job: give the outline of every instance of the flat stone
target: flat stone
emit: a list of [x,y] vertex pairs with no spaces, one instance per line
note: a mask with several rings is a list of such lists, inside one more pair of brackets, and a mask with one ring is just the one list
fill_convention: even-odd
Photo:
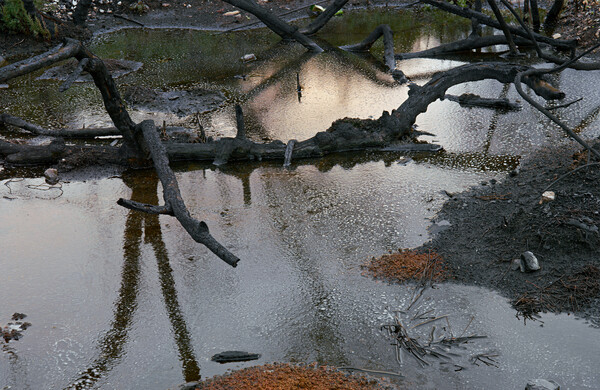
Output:
[[260,354],[250,353],[242,351],[226,351],[212,356],[211,360],[222,364],[232,362],[236,362],[254,360],[259,359],[261,355]]
[[529,380],[526,386],[525,390],[560,390],[560,385],[554,381],[550,380],[540,379]]

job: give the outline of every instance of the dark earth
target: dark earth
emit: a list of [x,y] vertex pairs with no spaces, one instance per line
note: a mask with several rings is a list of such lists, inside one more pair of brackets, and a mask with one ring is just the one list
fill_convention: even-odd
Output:
[[[514,301],[529,291],[536,291],[564,276],[578,272],[587,265],[600,266],[600,240],[598,229],[600,222],[600,166],[596,164],[585,167],[587,156],[574,146],[561,146],[554,150],[541,150],[521,163],[521,167],[502,182],[489,183],[460,194],[449,194],[449,199],[439,214],[438,220],[450,220],[451,227],[437,235],[423,248],[433,249],[443,257],[453,273],[456,282],[479,285],[497,290]],[[134,23],[113,15],[122,15],[146,26],[155,27],[175,26],[224,30],[242,28],[255,22],[255,17],[242,11],[238,16],[225,16],[225,12],[234,11],[234,7],[219,1],[191,0],[187,1],[154,0],[146,2],[150,9],[148,13],[138,14],[130,10],[124,0],[121,5],[97,4],[89,19],[89,30],[65,28],[65,35],[85,40],[95,34],[124,27],[135,27]],[[589,46],[600,34],[600,14],[596,8],[577,9],[569,2],[556,31],[565,38],[580,37],[582,46]],[[38,41],[25,37],[2,34],[0,54],[8,59],[21,58],[46,50],[59,42]],[[575,312],[600,327],[600,300],[597,291],[584,299],[573,299],[570,305],[562,305],[556,310]],[[273,0],[258,2],[280,15],[288,12],[284,19],[291,20],[306,17],[306,6],[315,2],[302,0],[298,1]],[[532,251],[539,259],[542,270],[532,273],[523,273],[511,269],[511,262],[526,251]],[[347,6],[386,6],[387,2],[355,0]],[[549,188],[556,193],[556,200],[540,204],[542,193]]]

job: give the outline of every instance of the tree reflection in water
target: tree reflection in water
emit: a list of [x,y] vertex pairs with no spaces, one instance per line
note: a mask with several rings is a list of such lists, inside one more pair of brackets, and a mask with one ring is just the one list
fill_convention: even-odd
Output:
[[[91,387],[117,365],[122,356],[138,303],[142,236],[143,232],[144,241],[152,246],[157,260],[161,290],[182,365],[183,375],[186,382],[200,380],[200,370],[191,343],[191,338],[182,314],[178,300],[173,273],[163,239],[158,215],[148,214],[130,210],[125,225],[123,249],[124,255],[121,285],[115,305],[113,321],[110,328],[99,341],[99,354],[90,367],[80,373],[66,389],[83,389]],[[154,172],[143,173],[139,171],[122,175],[123,182],[132,189],[131,200],[158,205],[157,187],[158,179]]]

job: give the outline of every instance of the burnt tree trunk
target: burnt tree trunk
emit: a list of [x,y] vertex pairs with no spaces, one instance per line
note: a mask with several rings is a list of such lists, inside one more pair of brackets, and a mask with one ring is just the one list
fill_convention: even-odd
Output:
[[560,14],[564,6],[565,0],[554,0],[552,5],[546,16],[544,23],[544,30],[547,32],[551,32],[555,28]]
[[528,0],[530,4],[530,8],[532,17],[532,25],[533,29],[537,34],[540,30],[540,20],[538,4],[537,0]]
[[507,40],[510,52],[513,55],[517,55],[518,51],[512,37],[512,35],[495,1],[496,0],[488,0],[488,4],[489,4]]
[[73,21],[75,25],[84,26],[89,12],[89,9],[92,3],[92,0],[79,0],[73,13]]

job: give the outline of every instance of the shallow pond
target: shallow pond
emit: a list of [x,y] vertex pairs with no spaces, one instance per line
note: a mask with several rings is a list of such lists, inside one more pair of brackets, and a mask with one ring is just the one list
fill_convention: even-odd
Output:
[[[437,135],[423,138],[442,144],[447,151],[436,155],[351,154],[292,164],[291,170],[272,163],[232,164],[220,168],[199,164],[177,165],[177,174],[185,201],[193,216],[206,221],[214,235],[243,260],[234,270],[189,238],[175,219],[133,213],[116,205],[118,197],[157,204],[161,188],[152,172],[127,172],[123,175],[64,173],[62,188],[43,191],[41,177],[1,182],[0,188],[1,242],[0,324],[7,322],[13,312],[25,312],[33,326],[24,332],[24,339],[1,345],[0,386],[17,389],[52,388],[166,388],[185,381],[223,373],[227,369],[274,361],[315,362],[400,372],[406,377],[399,381],[411,388],[523,388],[529,378],[556,379],[565,388],[596,388],[600,380],[600,331],[568,315],[545,315],[542,322],[519,322],[506,299],[491,291],[445,283],[427,291],[415,309],[448,316],[448,322],[436,323],[457,335],[468,326],[468,334],[486,335],[455,351],[451,365],[435,362],[424,368],[407,356],[399,366],[389,340],[379,327],[392,322],[394,311],[407,308],[415,292],[406,286],[383,284],[362,275],[361,265],[370,258],[394,249],[418,246],[429,238],[427,229],[446,197],[443,191],[456,192],[506,174],[530,151],[561,139],[562,135],[528,107],[513,113],[461,108],[450,101],[435,102],[418,120],[419,128]],[[361,58],[339,51],[312,56],[297,47],[277,44],[277,38],[263,30],[234,34],[214,34],[205,31],[123,30],[99,37],[92,48],[98,55],[144,62],[141,70],[117,80],[121,87],[140,84],[165,90],[200,87],[224,92],[227,102],[219,109],[197,118],[212,135],[234,135],[234,103],[242,103],[253,139],[303,139],[327,128],[332,120],[346,116],[370,118],[399,106],[408,94],[405,86],[397,86],[378,64],[382,49],[376,46],[373,57]],[[109,123],[93,86],[80,83],[59,97],[57,82],[21,78],[0,96],[1,109],[40,123],[103,125]],[[334,45],[354,43],[383,20],[397,26],[396,51],[420,50],[468,34],[468,25],[450,18],[445,26],[435,17],[430,24],[402,12],[364,15],[356,26],[337,20],[321,35]],[[574,72],[564,72],[557,81],[571,99],[585,93],[586,100],[559,114],[572,125],[587,117],[580,130],[585,135],[597,134],[598,88],[590,88],[599,72],[588,73],[585,80]],[[416,82],[424,83],[432,73],[474,58],[448,60],[412,60],[399,63],[401,69]],[[475,92],[484,96],[517,98],[514,89],[489,81],[453,87],[451,93]],[[212,355],[229,349],[262,353],[260,361],[222,366],[209,360]],[[159,121],[193,123],[193,119],[134,111],[135,120],[150,118]],[[468,359],[480,353],[495,355],[495,366],[473,365]],[[238,58],[254,52],[259,60],[245,65]],[[431,326],[414,328],[424,340]],[[303,87],[300,102],[296,90],[296,73]]]

